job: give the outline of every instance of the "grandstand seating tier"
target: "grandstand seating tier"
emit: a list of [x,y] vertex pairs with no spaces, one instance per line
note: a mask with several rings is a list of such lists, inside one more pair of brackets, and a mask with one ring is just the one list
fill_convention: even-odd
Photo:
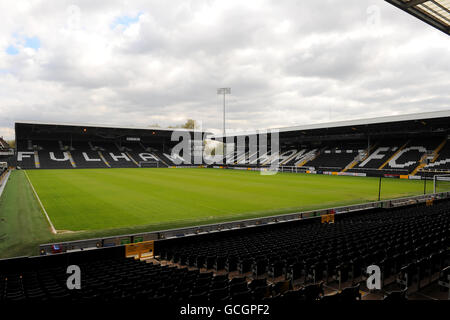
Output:
[[[344,142],[322,146],[282,147],[278,161],[279,166],[294,166],[317,171],[346,171],[350,173],[362,173],[370,175],[407,175],[415,172],[419,169],[417,174],[423,175],[450,171],[450,144],[446,143],[439,147],[443,142],[443,137],[423,139],[418,138],[374,141],[366,155],[368,148],[364,141],[353,142]],[[147,146],[141,142],[93,141],[74,141],[20,140],[17,143],[17,165],[22,168],[29,169],[37,168],[37,162],[40,168],[113,168],[138,168],[141,161],[158,160],[161,166],[171,166],[179,164],[170,151]],[[250,155],[248,150],[232,151],[232,159],[228,157],[227,165],[246,166],[271,166],[270,155]],[[431,161],[424,158],[425,156],[433,158]],[[73,158],[73,163],[68,159]],[[429,161],[427,166],[424,161]],[[422,168],[418,166],[423,163]],[[35,151],[38,158],[35,158]]]

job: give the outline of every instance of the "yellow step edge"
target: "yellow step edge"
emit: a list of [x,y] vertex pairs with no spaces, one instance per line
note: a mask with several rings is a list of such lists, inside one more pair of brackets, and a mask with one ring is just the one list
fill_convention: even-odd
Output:
[[419,170],[426,166],[426,163],[420,163],[413,171],[410,175],[414,176]]
[[100,157],[107,166],[111,168],[111,166],[108,161],[104,158],[103,153],[100,151],[98,151],[98,153]]
[[401,147],[385,162],[377,169],[379,170],[383,169],[391,160],[407,146],[409,142],[409,140]]
[[76,168],[77,167],[75,162],[72,156],[70,151],[68,151],[69,160],[73,168]]
[[356,166],[356,164],[360,163],[361,162],[366,160],[374,149],[375,149],[376,146],[377,148],[377,144],[374,145],[368,149],[365,157],[359,161],[357,160],[353,160],[351,164],[342,170],[341,172],[345,172],[351,169]]
[[125,153],[129,158],[136,166],[140,167],[139,163],[128,153],[130,152],[125,152]]
[[317,152],[313,158],[302,161],[301,163],[297,165],[297,167],[301,167],[305,165],[307,163],[314,160],[315,159],[326,149],[326,147]]
[[447,142],[447,138],[444,139],[444,140],[434,151],[435,156],[434,157],[431,161],[432,163],[436,161],[436,160],[439,156],[439,153],[443,148],[446,144]]
[[[435,162],[438,157],[439,157],[439,153],[445,145],[447,141],[447,139],[446,137],[442,143],[433,151],[433,154],[435,154],[432,160],[431,159],[431,163]],[[426,159],[427,155],[426,154],[420,159],[420,163],[414,170],[411,174],[411,175],[415,175],[420,169],[424,168],[427,164],[422,162]]]

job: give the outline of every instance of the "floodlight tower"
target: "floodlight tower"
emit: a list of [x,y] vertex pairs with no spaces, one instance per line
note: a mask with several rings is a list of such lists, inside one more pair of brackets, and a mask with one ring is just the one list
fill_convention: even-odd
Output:
[[225,98],[227,94],[231,94],[231,88],[221,88],[217,89],[217,94],[220,95],[220,94],[223,95],[223,147],[224,145],[223,151],[225,157],[225,149],[226,142],[225,137],[226,133],[225,116],[226,112],[225,103]]
[[220,88],[218,89],[217,90],[217,94],[222,94],[223,96],[223,135],[225,139],[226,130],[225,123],[225,115],[226,111],[225,106],[225,98],[227,94],[231,94],[231,88]]

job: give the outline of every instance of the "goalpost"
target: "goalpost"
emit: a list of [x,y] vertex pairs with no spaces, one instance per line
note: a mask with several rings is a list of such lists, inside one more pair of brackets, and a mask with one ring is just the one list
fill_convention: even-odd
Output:
[[433,183],[434,193],[445,192],[449,192],[450,190],[450,174],[442,174],[440,175],[434,175],[433,179]]
[[139,162],[139,166],[142,168],[159,168],[160,166],[160,164],[158,160],[149,160],[147,161],[143,161]]

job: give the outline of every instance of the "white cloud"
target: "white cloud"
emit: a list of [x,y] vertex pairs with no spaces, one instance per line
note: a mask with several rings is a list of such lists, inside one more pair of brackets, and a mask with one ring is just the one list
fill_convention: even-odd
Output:
[[[331,115],[334,120],[340,120],[433,110],[449,109],[450,66],[447,58],[450,54],[450,41],[447,36],[382,1],[365,0],[281,1],[264,0],[247,2],[202,0],[190,1],[97,1],[73,1],[1,1],[0,6],[0,112],[0,135],[11,136],[14,120],[69,121],[127,125],[173,125],[192,117],[203,122],[204,128],[221,129],[221,98],[216,95],[216,87],[231,86],[233,94],[229,97],[227,123],[230,129],[252,129],[327,121]],[[38,38],[40,48],[26,48],[17,38]],[[10,55],[5,50],[11,45],[17,46],[18,54]]]

